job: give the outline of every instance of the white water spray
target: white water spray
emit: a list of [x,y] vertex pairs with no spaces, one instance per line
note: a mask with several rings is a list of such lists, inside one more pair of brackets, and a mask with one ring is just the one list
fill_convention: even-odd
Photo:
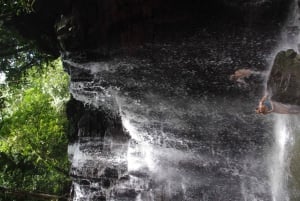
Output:
[[288,201],[289,199],[288,189],[287,186],[288,182],[289,156],[289,150],[291,146],[293,140],[291,130],[289,126],[289,116],[276,115],[274,121],[275,125],[274,126],[275,142],[272,151],[272,162],[270,168],[270,175],[271,185],[272,197],[273,201]]
[[[290,199],[288,186],[288,182],[290,158],[290,152],[294,143],[293,130],[290,125],[291,120],[289,115],[274,115],[274,144],[271,151],[271,162],[269,166],[270,180],[270,184],[272,196],[272,201],[289,201]],[[300,16],[298,4],[298,0],[294,0],[291,6],[290,15],[287,20],[286,24],[283,28],[281,38],[282,38],[277,48],[274,52],[273,59],[277,53],[282,50],[293,49],[296,51],[298,51],[300,39],[299,34],[299,22]]]

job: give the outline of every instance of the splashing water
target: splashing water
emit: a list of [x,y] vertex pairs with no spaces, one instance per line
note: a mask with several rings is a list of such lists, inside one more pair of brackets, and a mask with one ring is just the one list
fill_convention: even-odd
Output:
[[289,116],[284,116],[276,115],[274,120],[275,126],[274,124],[275,143],[272,150],[272,164],[270,168],[271,189],[272,193],[272,197],[273,201],[289,201],[289,196],[287,187],[288,181],[289,156],[289,150],[291,147],[293,140],[291,130],[289,126]]
[[300,14],[298,4],[298,0],[294,0],[294,1],[291,5],[290,11],[291,11],[286,23],[281,34],[281,42],[279,43],[278,50],[287,49],[291,49],[291,48],[297,51],[299,47],[300,38],[299,35],[299,24]]
[[[157,45],[160,62],[159,66],[146,56],[141,58],[122,57],[106,62],[75,63],[67,61],[76,76],[75,68],[87,73],[86,80],[79,80],[71,83],[71,91],[74,98],[88,105],[92,105],[96,108],[104,108],[120,114],[123,126],[131,136],[128,144],[124,144],[125,149],[99,151],[102,144],[106,148],[110,147],[109,140],[97,140],[93,137],[89,139],[81,137],[79,143],[69,147],[74,175],[79,178],[74,181],[75,200],[92,200],[98,196],[93,194],[103,192],[102,196],[111,201],[151,201],[155,200],[168,201],[211,201],[215,200],[250,201],[268,201],[272,196],[274,201],[285,201],[289,199],[287,191],[287,162],[288,150],[290,146],[289,119],[284,119],[280,116],[276,117],[276,139],[272,150],[271,161],[265,160],[265,147],[269,146],[270,136],[267,132],[272,126],[268,119],[259,119],[253,113],[253,106],[252,102],[233,97],[232,94],[214,93],[231,86],[227,82],[227,73],[220,70],[227,66],[240,65],[239,58],[235,63],[231,58],[240,56],[244,52],[237,48],[231,48],[227,55],[217,57],[223,54],[223,48],[232,47],[232,44],[240,44],[244,39],[229,34],[228,44],[220,41],[222,48],[218,49],[213,41],[209,47],[196,43],[198,40],[205,41],[200,35],[194,35],[188,43],[161,44]],[[115,170],[122,173],[112,174],[118,176],[117,183],[110,182],[109,188],[98,181],[106,168],[108,172]],[[255,38],[255,48],[251,46],[245,55],[257,50],[263,40]],[[269,56],[269,51],[258,53],[262,60]],[[201,55],[209,50],[210,54],[199,60],[198,55]],[[192,49],[193,55],[185,55]],[[148,55],[152,55],[156,52],[151,50]],[[266,166],[270,171],[270,176],[266,171]],[[237,56],[233,50],[238,50]],[[203,78],[198,77],[205,74]]]
[[[290,157],[291,159],[290,153],[293,148],[294,141],[293,130],[291,126],[291,117],[288,115],[274,115],[274,128],[273,132],[274,136],[274,144],[271,150],[271,161],[269,165],[270,183],[273,201],[289,201],[290,199],[289,191],[288,187],[289,183],[289,179],[288,178],[290,173],[289,171]],[[281,40],[276,49],[273,53],[272,57],[274,58],[277,53],[282,50],[293,49],[296,51],[299,49],[299,45],[300,39],[299,34],[299,20],[300,14],[298,4],[298,0],[294,0],[292,4],[290,9],[291,11],[286,23],[281,34]],[[265,84],[265,90],[267,87]]]

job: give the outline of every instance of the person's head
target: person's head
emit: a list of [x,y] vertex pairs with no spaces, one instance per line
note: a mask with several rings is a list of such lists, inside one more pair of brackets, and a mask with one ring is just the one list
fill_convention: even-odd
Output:
[[255,110],[257,114],[267,114],[268,113],[268,109],[267,106],[263,105],[265,104],[261,104],[255,109],[257,110]]

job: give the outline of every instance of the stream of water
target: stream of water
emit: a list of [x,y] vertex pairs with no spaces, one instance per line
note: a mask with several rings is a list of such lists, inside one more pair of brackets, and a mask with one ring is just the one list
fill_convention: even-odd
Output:
[[[270,158],[271,158],[269,166],[270,168],[270,181],[273,201],[287,201],[291,200],[290,195],[290,180],[292,180],[293,175],[291,175],[290,168],[290,164],[293,153],[295,142],[295,134],[297,129],[292,126],[293,125],[292,121],[298,121],[288,115],[274,115],[273,117],[274,127],[273,131],[274,135],[274,142],[273,147],[271,150]],[[295,0],[291,6],[290,11],[291,11],[286,23],[281,34],[281,40],[278,45],[277,49],[273,53],[275,58],[275,54],[281,50],[293,49],[298,52],[300,38],[299,34],[300,26],[300,14],[297,0]]]

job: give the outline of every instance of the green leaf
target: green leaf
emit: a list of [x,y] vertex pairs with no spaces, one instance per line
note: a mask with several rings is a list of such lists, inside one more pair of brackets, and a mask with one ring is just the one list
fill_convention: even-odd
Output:
[[[47,67],[41,71],[39,67],[35,67],[27,71],[21,79],[24,85],[11,85],[1,86],[1,91],[4,97],[4,106],[1,110],[3,114],[1,119],[0,130],[0,186],[50,193],[59,193],[59,183],[69,184],[69,177],[64,173],[68,170],[67,147],[67,136],[65,132],[67,125],[67,119],[64,113],[64,106],[69,97],[68,92],[68,77],[64,72],[60,61],[53,61],[51,68]],[[4,157],[1,158],[1,152]]]

